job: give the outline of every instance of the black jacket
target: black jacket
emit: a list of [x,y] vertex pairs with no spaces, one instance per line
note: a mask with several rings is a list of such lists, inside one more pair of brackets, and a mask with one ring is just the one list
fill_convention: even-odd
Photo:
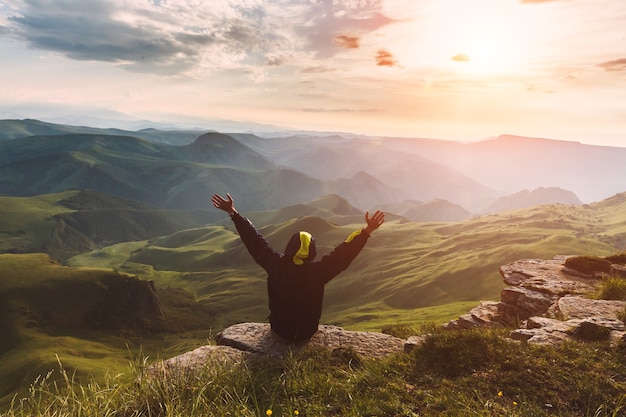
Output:
[[301,265],[296,265],[291,259],[273,250],[268,243],[248,219],[236,213],[231,216],[243,242],[257,264],[264,268],[268,275],[267,280],[271,327],[279,336],[292,341],[299,341],[308,339],[317,331],[322,309],[324,290],[324,285],[349,266],[367,242],[369,235],[364,229],[354,233],[345,241],[338,245],[334,250],[319,261],[306,261]]

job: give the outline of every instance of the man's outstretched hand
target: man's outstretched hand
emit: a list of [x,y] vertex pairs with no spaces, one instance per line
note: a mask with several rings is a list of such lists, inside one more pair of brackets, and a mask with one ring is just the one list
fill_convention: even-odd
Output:
[[384,223],[385,213],[379,210],[377,210],[370,218],[368,210],[365,214],[366,227],[363,229],[369,234],[370,234],[377,229]]
[[236,212],[234,205],[234,201],[229,193],[227,193],[227,200],[218,194],[213,194],[212,199],[213,205],[217,208],[222,210],[228,213],[228,214],[232,214]]

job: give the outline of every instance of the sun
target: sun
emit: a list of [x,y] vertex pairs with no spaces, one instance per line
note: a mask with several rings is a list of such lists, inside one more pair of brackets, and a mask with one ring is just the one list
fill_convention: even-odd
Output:
[[494,39],[484,38],[478,38],[480,39],[473,40],[467,48],[467,52],[466,53],[469,58],[469,62],[474,64],[480,67],[487,68],[496,66],[498,64],[499,48],[497,43]]

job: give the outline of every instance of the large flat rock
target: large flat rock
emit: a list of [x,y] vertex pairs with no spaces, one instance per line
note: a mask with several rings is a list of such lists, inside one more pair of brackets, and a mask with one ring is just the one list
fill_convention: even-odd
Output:
[[375,332],[347,331],[340,327],[325,325],[320,325],[317,333],[306,343],[292,344],[286,343],[272,333],[269,323],[241,323],[229,327],[216,336],[216,340],[219,345],[232,347],[242,351],[267,355],[279,356],[289,352],[297,351],[306,346],[318,346],[331,349],[342,348],[351,348],[358,353],[366,357],[380,358],[393,353],[404,351],[405,340],[389,335]]
[[598,284],[599,280],[597,278],[589,277],[567,268],[564,265],[567,256],[556,256],[550,260],[528,259],[519,260],[500,267],[500,273],[505,283],[510,286],[523,288],[532,291],[552,296],[560,297],[566,295],[584,295],[594,290]]
[[183,373],[220,364],[235,365],[240,363],[251,357],[268,356],[278,357],[299,351],[308,346],[314,346],[326,348],[332,350],[343,348],[348,348],[365,357],[372,358],[381,358],[397,352],[409,351],[422,344],[424,340],[424,336],[410,338],[406,340],[382,333],[357,331],[348,331],[336,326],[324,325],[319,326],[319,330],[309,341],[296,344],[288,343],[273,334],[268,323],[240,323],[227,328],[216,336],[217,345],[207,345],[163,361],[158,362],[148,367],[145,373],[145,377],[157,377],[174,373]]

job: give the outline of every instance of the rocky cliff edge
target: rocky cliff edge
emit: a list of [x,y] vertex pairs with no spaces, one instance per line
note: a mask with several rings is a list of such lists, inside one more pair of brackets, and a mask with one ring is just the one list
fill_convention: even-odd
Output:
[[[626,309],[626,301],[591,299],[590,295],[596,292],[607,272],[594,272],[584,273],[565,266],[568,256],[557,256],[550,260],[530,259],[520,260],[500,267],[500,273],[507,286],[502,290],[500,302],[483,302],[466,314],[448,323],[447,327],[460,329],[506,325],[519,327],[509,335],[513,339],[535,344],[555,345],[567,340],[609,340],[614,343],[626,340],[626,325],[618,317]],[[611,265],[612,274],[623,275],[624,265]]]

